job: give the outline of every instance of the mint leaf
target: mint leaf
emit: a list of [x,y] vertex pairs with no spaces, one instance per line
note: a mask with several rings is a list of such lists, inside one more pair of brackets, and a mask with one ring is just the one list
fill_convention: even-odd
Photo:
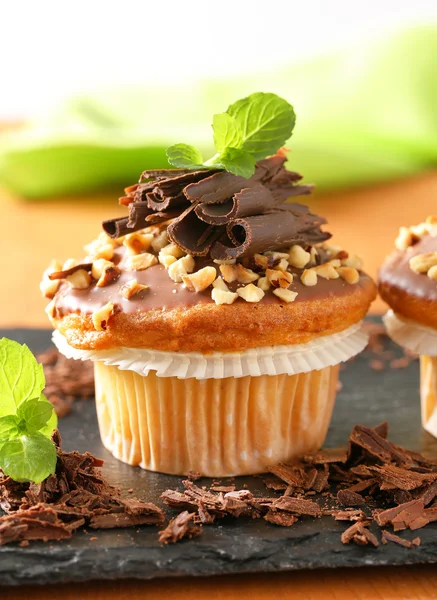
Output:
[[167,158],[170,164],[178,168],[192,169],[193,170],[203,168],[203,159],[199,151],[193,146],[181,143],[169,147],[166,151]]
[[30,435],[21,435],[19,438],[4,442],[0,448],[0,467],[4,473],[16,481],[21,482],[31,481],[38,484],[56,471],[57,456],[56,449],[52,441],[40,433],[35,433]]
[[10,394],[0,392],[0,417],[8,415],[14,415],[17,408],[13,396]]
[[19,405],[17,411],[17,417],[22,423],[22,427],[26,433],[35,433],[44,427],[52,416],[54,411],[53,405],[43,397],[41,398],[27,400]]
[[235,175],[246,178],[250,178],[253,174],[255,170],[255,160],[251,154],[243,150],[235,148],[226,148],[220,156],[220,162],[227,171]]
[[52,408],[52,412],[50,417],[44,426],[40,429],[40,433],[41,433],[47,437],[51,438],[53,431],[57,428],[58,424],[58,418],[52,404],[51,404],[43,394],[40,399],[50,404]]
[[285,100],[274,94],[258,92],[236,102],[228,108],[227,113],[234,119],[242,134],[242,143],[238,146],[251,154],[256,161],[275,153],[290,137],[295,124],[295,114],[292,106]]
[[19,422],[16,416],[12,415],[8,415],[0,418],[0,445],[5,441],[7,441],[16,437],[19,435]]
[[229,113],[214,114],[212,127],[214,134],[214,141],[217,152],[220,152],[227,148],[239,148],[242,142],[242,133],[235,120]]
[[29,398],[39,397],[45,386],[45,379],[42,365],[39,365],[35,358],[27,346],[5,338],[0,339],[0,389],[2,392],[2,396],[9,396],[9,402],[12,398],[17,407],[23,401]]

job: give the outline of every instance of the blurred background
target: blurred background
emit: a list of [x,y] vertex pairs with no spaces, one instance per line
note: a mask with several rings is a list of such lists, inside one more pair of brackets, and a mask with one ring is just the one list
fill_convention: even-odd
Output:
[[0,45],[0,217],[3,227],[0,248],[3,257],[10,256],[0,302],[0,325],[45,325],[44,304],[37,289],[41,273],[51,258],[80,257],[82,246],[99,232],[101,220],[125,213],[116,203],[124,187],[136,181],[142,169],[166,166],[165,148],[176,142],[192,143],[211,153],[211,117],[239,98],[256,91],[274,91],[294,104],[298,122],[290,142],[289,167],[304,174],[306,181],[318,184],[310,203],[315,210],[327,216],[336,242],[363,255],[368,272],[375,275],[401,224],[417,223],[436,211],[437,183],[437,3],[433,0],[385,0],[357,3],[342,0],[294,2],[277,0],[273,3],[243,0],[208,3],[199,0],[159,3],[129,0],[117,4],[79,0],[70,6],[49,0],[34,3],[19,0],[3,6]]

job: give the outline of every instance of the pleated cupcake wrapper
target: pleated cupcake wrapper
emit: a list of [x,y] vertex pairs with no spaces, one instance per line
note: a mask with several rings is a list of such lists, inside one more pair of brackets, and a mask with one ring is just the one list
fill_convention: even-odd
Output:
[[361,322],[340,332],[327,336],[321,336],[305,344],[283,345],[249,349],[242,352],[216,352],[206,355],[194,352],[188,353],[129,348],[125,347],[102,351],[79,350],[71,347],[59,331],[54,331],[53,340],[59,351],[68,358],[103,362],[106,366],[116,366],[123,371],[129,370],[146,377],[152,371],[160,378],[197,379],[214,379],[239,378],[248,376],[257,377],[264,375],[294,375],[322,369],[329,366],[333,366],[345,361],[362,351],[367,344],[368,336],[361,329]]
[[395,342],[407,350],[415,354],[430,356],[437,356],[437,330],[433,328],[425,326],[417,322],[402,318],[390,309],[382,319],[389,335]]
[[133,370],[121,371],[115,366],[107,366],[101,361],[95,361],[96,404],[101,436],[105,447],[123,462],[150,470],[182,475],[194,470],[206,476],[219,477],[263,472],[269,464],[291,460],[296,457],[316,450],[323,444],[330,421],[335,398],[339,365],[296,375],[283,375],[200,380],[193,378],[182,380],[175,377],[159,377],[152,370],[148,376],[140,375]]
[[388,334],[394,341],[407,350],[420,356],[420,388],[422,425],[432,436],[437,437],[437,330],[423,325],[414,321],[405,319],[399,316],[390,309],[383,318]]

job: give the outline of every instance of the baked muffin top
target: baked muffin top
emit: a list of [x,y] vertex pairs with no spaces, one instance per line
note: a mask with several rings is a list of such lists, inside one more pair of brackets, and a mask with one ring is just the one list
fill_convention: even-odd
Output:
[[221,171],[198,171],[166,170],[143,172],[139,183],[126,189],[126,195],[120,201],[129,208],[129,217],[104,221],[102,233],[86,247],[86,257],[79,263],[71,259],[62,265],[54,262],[45,273],[41,288],[51,302],[48,308],[49,318],[73,346],[86,349],[103,349],[122,346],[182,351],[240,350],[258,346],[300,343],[344,329],[362,319],[375,295],[375,284],[362,270],[361,259],[327,243],[331,235],[320,228],[326,222],[301,204],[284,202],[289,198],[310,193],[312,186],[300,185],[301,176],[285,169],[286,154],[281,152],[258,162],[253,176],[248,179]]
[[428,217],[425,222],[408,228],[403,226],[395,242],[396,250],[389,256],[382,266],[379,273],[379,290],[382,298],[397,314],[405,318],[414,320],[425,325],[437,328],[437,217]]

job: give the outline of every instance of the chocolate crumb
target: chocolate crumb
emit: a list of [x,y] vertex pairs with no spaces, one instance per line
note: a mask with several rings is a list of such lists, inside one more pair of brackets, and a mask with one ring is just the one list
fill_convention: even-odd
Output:
[[175,543],[185,538],[191,538],[196,537],[202,533],[202,529],[196,525],[192,523],[195,514],[185,511],[172,518],[165,529],[159,532],[159,542],[164,544]]
[[420,538],[416,538],[412,541],[407,540],[397,535],[386,530],[382,530],[382,544],[387,544],[388,542],[392,542],[397,544],[406,548],[414,548],[420,545]]

